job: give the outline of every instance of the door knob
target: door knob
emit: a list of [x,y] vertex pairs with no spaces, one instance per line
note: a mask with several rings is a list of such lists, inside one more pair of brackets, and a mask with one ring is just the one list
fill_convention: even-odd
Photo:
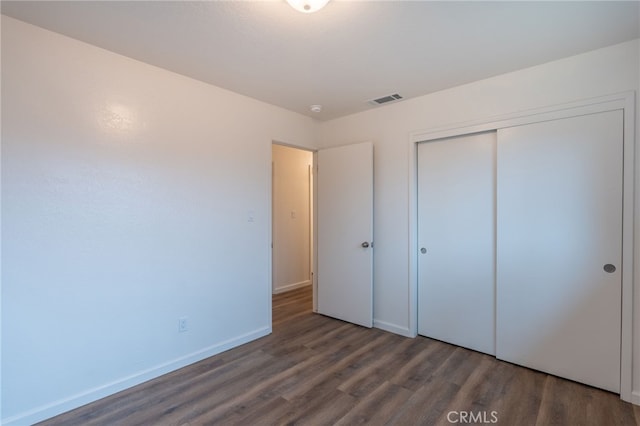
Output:
[[605,272],[610,273],[612,273],[616,271],[616,269],[615,265],[611,264],[605,264],[603,268]]
[[364,242],[360,245],[364,248],[368,248],[369,247],[369,243],[365,241],[366,242]]

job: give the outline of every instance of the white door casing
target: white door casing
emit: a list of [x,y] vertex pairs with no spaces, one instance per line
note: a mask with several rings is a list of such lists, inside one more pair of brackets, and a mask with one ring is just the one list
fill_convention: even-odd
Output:
[[418,334],[490,354],[495,354],[495,306],[494,302],[495,284],[495,161],[496,132],[488,132],[424,142],[418,145],[418,243],[419,247],[418,272]]
[[[498,130],[497,171],[497,357],[515,363],[615,392],[620,392],[622,217],[623,113],[618,110],[517,126]],[[604,272],[605,264],[616,265],[616,272]]]
[[317,158],[317,311],[322,314],[367,327],[371,327],[373,322],[373,144],[369,142],[318,150]]

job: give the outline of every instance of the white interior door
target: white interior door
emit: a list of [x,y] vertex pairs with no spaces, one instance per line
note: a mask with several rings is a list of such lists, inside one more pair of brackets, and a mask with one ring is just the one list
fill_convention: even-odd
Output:
[[606,112],[498,130],[497,172],[497,357],[505,360],[615,392],[620,390],[622,201],[623,111]]
[[319,150],[317,157],[318,170],[317,178],[317,309],[319,313],[364,326],[372,327],[372,319],[373,235],[373,144],[368,142],[333,148]]
[[495,308],[494,304],[495,284],[495,160],[496,132],[490,132],[444,139],[418,144],[418,333],[423,335],[490,354],[495,354]]

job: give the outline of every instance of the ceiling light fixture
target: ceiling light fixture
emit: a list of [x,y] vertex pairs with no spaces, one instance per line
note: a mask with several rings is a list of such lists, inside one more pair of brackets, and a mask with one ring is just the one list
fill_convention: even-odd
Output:
[[317,105],[312,105],[310,106],[310,110],[315,113],[320,113],[322,110],[322,105],[319,105],[315,104]]
[[330,0],[286,0],[289,5],[298,11],[305,13],[312,13],[317,11],[323,8]]

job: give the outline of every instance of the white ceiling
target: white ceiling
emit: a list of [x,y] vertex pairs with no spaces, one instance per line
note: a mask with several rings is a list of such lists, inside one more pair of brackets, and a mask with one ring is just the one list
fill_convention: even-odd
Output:
[[[639,1],[613,2],[480,2],[378,1],[333,1],[316,14],[303,14],[295,11],[283,0],[268,1],[117,1],[23,2],[1,1],[2,13],[142,61],[322,120],[330,119],[373,108],[366,101],[395,92],[410,98],[640,37]],[[311,113],[310,104],[323,104],[322,113]]]

